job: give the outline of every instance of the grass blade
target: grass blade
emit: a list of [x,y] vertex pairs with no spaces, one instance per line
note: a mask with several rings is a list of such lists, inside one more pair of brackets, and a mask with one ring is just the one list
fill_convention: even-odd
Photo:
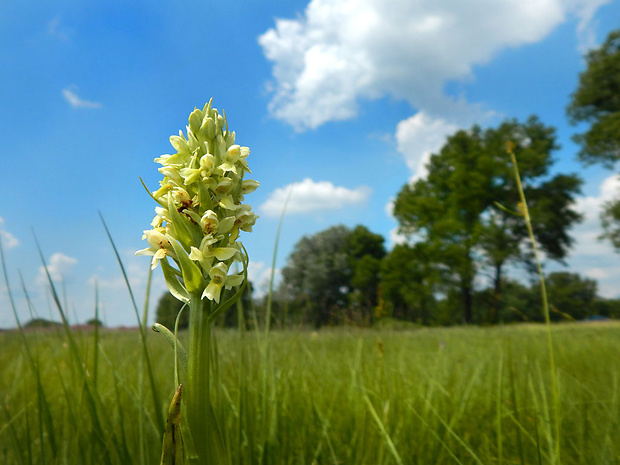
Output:
[[139,327],[140,337],[142,344],[143,354],[146,365],[154,408],[156,420],[160,430],[163,431],[164,427],[164,419],[158,392],[156,386],[153,370],[146,339],[146,333],[144,325],[141,320],[135,298],[124,266],[119,253],[109,230],[101,213],[98,213],[103,224],[107,236],[110,241],[118,263],[121,269],[122,274],[131,299],[132,304]]
[[399,465],[403,465],[403,462],[392,440],[383,423],[374,408],[367,394],[364,394],[363,398],[367,406],[370,413],[378,427],[387,445],[389,450],[396,461]]

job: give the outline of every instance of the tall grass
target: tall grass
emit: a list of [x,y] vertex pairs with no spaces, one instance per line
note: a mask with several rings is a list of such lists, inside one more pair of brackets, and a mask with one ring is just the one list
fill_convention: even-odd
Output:
[[[551,325],[540,267],[545,324],[489,328],[419,329],[404,331],[343,328],[319,331],[271,331],[269,310],[262,331],[256,322],[253,338],[246,331],[241,300],[237,302],[239,330],[209,330],[206,353],[209,377],[201,380],[207,409],[199,416],[219,419],[218,455],[235,464],[261,465],[282,464],[551,464],[599,464],[620,463],[619,387],[620,323]],[[121,332],[110,330],[76,331],[69,328],[64,307],[48,272],[49,285],[63,328],[28,332],[21,327],[0,243],[0,262],[18,330],[0,333],[0,397],[4,403],[0,420],[0,464],[142,464],[159,462],[166,404],[159,399],[172,399],[179,379],[179,364],[186,369],[184,345],[197,339],[181,332],[181,341],[164,332],[174,351],[146,330],[148,291],[141,317],[113,240],[104,223],[129,291],[138,326],[137,331]],[[525,199],[512,153],[522,210],[535,248]],[[179,396],[168,411],[179,421]],[[28,289],[22,279],[20,288],[29,303]],[[94,314],[97,320],[99,296],[96,287]]]
[[[265,361],[259,339],[231,330],[216,330],[219,356],[218,371],[220,382],[217,405],[223,416],[232,464],[438,464],[553,463],[555,442],[549,403],[552,396],[544,327],[532,325],[498,328],[419,329],[410,331],[337,329],[320,331],[272,331],[270,360]],[[161,436],[151,411],[138,399],[140,376],[133,368],[143,356],[136,348],[136,334],[102,330],[99,335],[100,362],[95,398],[101,424],[97,427],[88,406],[83,379],[75,370],[64,333],[51,331],[25,332],[24,337],[37,365],[29,364],[19,332],[0,333],[2,372],[0,390],[4,405],[0,423],[0,464],[69,463],[157,463]],[[596,325],[568,324],[552,328],[556,349],[556,362],[561,388],[559,394],[560,430],[563,464],[597,464],[620,463],[620,404],[618,397],[620,370],[612,361],[620,359],[619,324]],[[147,342],[152,355],[164,369],[155,376],[164,398],[171,398],[174,390],[170,381],[174,363],[171,351],[149,334]],[[73,337],[88,370],[92,368],[92,345],[94,333],[75,333]],[[144,423],[144,447],[140,447],[138,423]]]
[[[558,383],[558,379],[555,361],[555,352],[552,334],[548,300],[545,281],[537,244],[534,234],[528,207],[519,172],[518,165],[513,149],[513,143],[509,142],[507,145],[507,151],[513,166],[515,180],[520,200],[519,209],[524,219],[527,229],[539,277],[542,303],[542,311],[545,323],[546,330],[547,351],[549,359],[549,369],[551,388],[551,408],[546,408],[547,416],[547,424],[552,422],[554,426],[554,437],[550,451],[552,455],[551,464],[561,464],[560,417]],[[546,401],[544,407],[548,407]]]

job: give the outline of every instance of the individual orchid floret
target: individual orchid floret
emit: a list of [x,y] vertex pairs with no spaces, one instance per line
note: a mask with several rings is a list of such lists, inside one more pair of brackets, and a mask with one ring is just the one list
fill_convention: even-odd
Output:
[[181,187],[177,187],[172,189],[172,193],[175,203],[181,205],[187,209],[192,203],[191,198],[187,191]]
[[238,161],[240,157],[241,153],[241,147],[238,145],[234,145],[229,147],[223,157],[223,162],[220,167],[224,172],[231,171],[236,174],[237,170],[235,165]]
[[235,183],[233,179],[228,177],[223,177],[218,183],[214,191],[215,193],[223,196],[229,194],[232,188]]
[[200,221],[203,231],[205,235],[213,235],[218,230],[219,222],[216,214],[213,210],[208,210],[202,217]]
[[154,269],[161,259],[162,260],[167,254],[174,258],[174,251],[169,237],[158,230],[162,228],[156,228],[156,229],[144,231],[143,239],[146,239],[150,247],[137,251],[135,255],[146,255],[153,256],[151,264],[151,269]]
[[219,303],[222,289],[222,287],[229,289],[242,283],[244,278],[243,275],[236,274],[234,275],[227,275],[228,267],[225,263],[220,262],[210,270],[209,275],[211,279],[210,284],[204,289],[203,296],[218,303]]
[[242,195],[245,195],[254,192],[259,186],[259,185],[258,181],[252,180],[243,180],[241,184],[241,191]]
[[251,207],[248,205],[242,205],[238,210],[236,218],[236,223],[241,230],[248,232],[252,232],[252,228],[254,225],[258,216],[253,213],[250,209]]

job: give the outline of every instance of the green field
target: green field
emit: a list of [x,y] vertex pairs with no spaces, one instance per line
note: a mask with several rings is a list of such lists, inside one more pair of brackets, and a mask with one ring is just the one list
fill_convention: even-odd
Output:
[[[557,445],[554,429],[554,406],[545,328],[535,325],[488,328],[461,328],[397,330],[342,329],[272,332],[267,339],[257,332],[217,331],[219,358],[218,414],[224,419],[233,464],[550,464],[620,464],[620,324],[566,324],[553,327],[561,435]],[[164,413],[174,391],[172,350],[160,336],[150,333],[148,340],[159,404],[155,410],[137,332],[103,331],[96,346],[93,332],[73,333],[82,366],[76,364],[70,344],[61,330],[27,331],[25,346],[18,332],[0,332],[0,396],[3,405],[0,417],[0,464],[159,464],[161,430],[157,418]]]

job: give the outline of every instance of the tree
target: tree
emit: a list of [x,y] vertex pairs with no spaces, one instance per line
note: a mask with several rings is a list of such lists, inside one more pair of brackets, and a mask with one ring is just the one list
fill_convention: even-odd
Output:
[[602,214],[601,215],[601,220],[604,232],[600,237],[601,239],[605,238],[609,240],[616,251],[620,251],[620,199],[604,202]]
[[529,248],[522,247],[528,237],[523,218],[507,210],[519,211],[519,197],[510,160],[506,152],[506,144],[511,141],[519,166],[520,174],[530,209],[534,232],[541,247],[551,259],[562,260],[573,242],[566,231],[582,217],[572,208],[575,196],[580,192],[581,179],[576,175],[557,175],[549,179],[549,169],[553,163],[552,152],[558,148],[555,142],[555,130],[542,124],[536,117],[530,117],[525,124],[509,119],[495,129],[491,128],[484,130],[477,126],[468,131],[461,130],[450,137],[437,155],[432,155],[428,166],[428,177],[402,187],[395,202],[394,213],[399,223],[399,230],[415,241],[425,243],[430,257],[441,274],[444,285],[452,294],[458,288],[464,323],[473,322],[473,300],[475,280],[481,269],[490,270],[496,298],[489,317],[493,322],[497,320],[503,274],[506,265],[512,262],[533,263]]
[[[609,169],[613,168],[620,159],[620,29],[610,33],[601,47],[591,51],[586,56],[587,67],[580,76],[577,90],[573,93],[567,112],[573,124],[586,123],[590,125],[586,133],[574,135],[574,140],[582,146],[578,156],[585,164],[601,163]],[[605,203],[601,217],[604,234],[600,237],[609,239],[616,250],[620,252],[620,198]]]
[[[501,304],[497,309],[497,317],[498,321],[504,323],[534,321],[543,321],[543,316],[540,295],[535,293],[540,289],[539,280],[534,280],[532,286],[528,286],[520,282],[506,278],[502,278],[502,297]],[[495,303],[496,295],[494,286],[484,290],[478,294],[479,304],[481,308],[487,308]]]
[[577,90],[573,93],[571,102],[568,107],[567,112],[573,124],[582,122],[589,123],[590,127],[585,133],[576,135],[574,139],[582,146],[578,158],[587,163],[600,162],[611,168],[620,158],[620,29],[609,34],[603,45],[599,48],[591,51],[586,55],[587,66],[585,71],[581,73]]
[[548,299],[552,318],[558,320],[564,320],[569,319],[582,320],[594,314],[595,301],[597,300],[597,282],[589,278],[582,278],[579,274],[567,272],[555,272],[548,275],[545,279],[546,283]]
[[24,328],[41,328],[60,327],[63,325],[58,322],[49,320],[42,318],[33,318],[24,324]]
[[368,307],[376,304],[376,287],[379,270],[378,262],[385,253],[382,236],[371,233],[366,227],[358,226],[352,230],[340,224],[314,235],[304,237],[296,244],[283,271],[283,293],[292,297],[296,304],[305,308],[307,319],[317,327],[343,318],[345,310],[351,301],[352,294],[355,290],[354,304],[364,307],[366,315]]
[[393,317],[406,320],[419,322],[424,325],[430,324],[435,301],[434,292],[438,283],[437,270],[433,266],[428,247],[423,243],[417,243],[412,246],[407,244],[396,245],[381,263],[381,288],[383,298]]
[[373,311],[378,303],[378,293],[380,278],[381,261],[386,255],[384,244],[384,239],[381,235],[372,233],[364,226],[358,225],[346,236],[346,252],[348,259],[348,264],[351,271],[350,284],[351,290],[350,299],[355,308],[359,309],[361,319],[370,323],[373,318]]

